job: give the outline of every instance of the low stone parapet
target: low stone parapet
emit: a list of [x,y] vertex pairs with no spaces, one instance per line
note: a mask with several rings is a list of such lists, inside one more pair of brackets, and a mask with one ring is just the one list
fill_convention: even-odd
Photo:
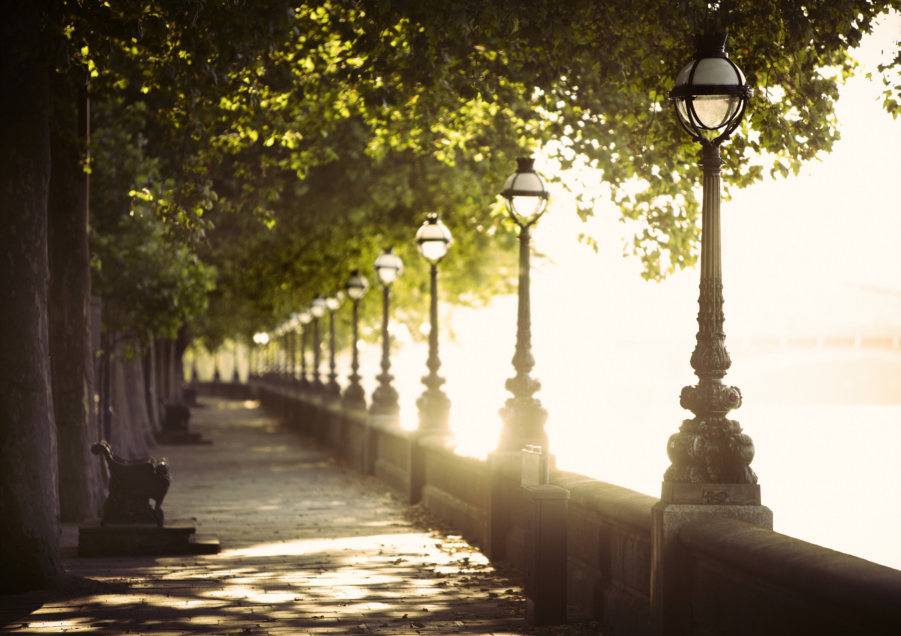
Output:
[[753,635],[841,634],[894,635],[901,633],[901,571],[890,568],[736,520],[711,519],[693,523],[680,530],[680,541],[690,554],[691,605],[696,629],[704,634]]

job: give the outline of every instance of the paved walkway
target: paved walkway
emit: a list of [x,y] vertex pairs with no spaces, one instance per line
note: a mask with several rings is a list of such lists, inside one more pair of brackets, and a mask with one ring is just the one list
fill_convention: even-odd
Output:
[[[405,506],[379,484],[337,464],[325,451],[315,448],[263,412],[255,402],[235,402],[206,397],[192,415],[192,429],[213,442],[212,446],[159,446],[153,455],[168,457],[173,483],[162,506],[168,520],[194,520],[198,534],[218,536],[223,550],[217,555],[184,557],[76,558],[77,527],[65,527],[62,544],[65,565],[69,573],[101,582],[92,586],[73,582],[65,594],[42,593],[0,598],[5,633],[166,634],[442,634],[458,633],[537,634],[524,622],[522,588],[509,572],[498,571],[461,539],[421,527],[423,512]],[[556,629],[555,633],[575,633],[573,628]]]

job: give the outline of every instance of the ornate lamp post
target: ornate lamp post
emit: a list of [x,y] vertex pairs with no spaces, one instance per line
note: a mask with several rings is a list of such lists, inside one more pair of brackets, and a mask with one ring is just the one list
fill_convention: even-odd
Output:
[[312,316],[308,308],[303,308],[305,309],[298,314],[298,318],[301,330],[300,359],[300,373],[299,386],[300,390],[305,392],[309,390],[310,386],[306,371],[306,359],[307,325],[312,321]]
[[399,277],[403,270],[403,263],[399,256],[393,254],[393,248],[388,248],[375,260],[374,267],[383,289],[382,357],[381,364],[382,373],[377,376],[380,385],[373,392],[370,413],[378,415],[394,415],[399,412],[398,393],[391,383],[393,376],[389,373],[390,367],[390,338],[388,329],[389,323],[389,300],[391,284]]
[[359,338],[358,333],[359,307],[360,302],[367,292],[369,284],[366,278],[360,275],[359,270],[353,270],[345,285],[345,292],[352,301],[353,305],[353,326],[351,375],[349,377],[350,383],[344,393],[343,404],[346,409],[352,409],[365,410],[366,406],[365,392],[360,384],[359,363],[357,344]]
[[749,467],[754,455],[754,445],[737,423],[725,416],[742,403],[741,391],[722,382],[731,363],[725,344],[721,263],[720,212],[720,146],[734,131],[741,121],[750,92],[742,73],[724,52],[726,34],[708,34],[695,37],[696,57],[679,72],[671,95],[681,127],[702,147],[700,163],[703,174],[701,269],[697,339],[690,363],[699,379],[698,385],[682,388],[680,403],[696,417],[683,421],[679,432],[669,438],[667,451],[671,464],[665,472],[660,502],[652,508],[651,547],[651,599],[652,633],[669,636],[696,631],[687,590],[691,589],[690,576],[686,574],[684,550],[678,539],[680,527],[706,517],[735,519],[772,529],[773,513],[762,505],[755,472]]
[[276,350],[276,381],[280,384],[284,384],[287,376],[287,366],[288,358],[287,354],[288,342],[288,336],[284,324],[279,326],[276,334],[278,337],[278,346]]
[[530,228],[536,223],[546,210],[549,194],[542,179],[534,170],[532,158],[517,158],[517,172],[507,179],[502,193],[511,219],[519,226],[520,253],[519,268],[517,334],[515,352],[511,362],[517,374],[506,381],[505,388],[513,394],[499,412],[504,423],[498,447],[499,451],[518,451],[527,445],[539,445],[547,453],[547,435],[544,429],[548,414],[539,400],[533,396],[541,387],[540,381],[529,376],[535,364],[531,349],[530,285]]
[[328,382],[325,389],[326,398],[330,401],[337,401],[341,399],[341,388],[337,380],[335,353],[335,312],[341,306],[344,295],[342,291],[326,299],[326,304],[329,316],[329,344],[330,350]]
[[320,377],[321,343],[319,324],[320,319],[327,310],[326,300],[320,296],[316,296],[312,301],[310,311],[312,315],[314,330],[314,357],[312,391],[316,394],[322,394],[324,385]]
[[297,373],[297,367],[296,363],[297,353],[297,333],[300,322],[300,314],[296,312],[291,314],[288,323],[288,330],[290,342],[290,384],[292,388],[297,388],[299,384]]
[[726,33],[695,36],[696,57],[679,72],[671,95],[680,124],[702,148],[700,164],[703,170],[701,271],[697,341],[690,363],[699,379],[697,386],[682,388],[680,404],[694,414],[694,418],[683,423],[679,432],[670,437],[667,452],[672,464],[665,473],[664,482],[694,483],[757,484],[757,477],[749,465],[754,455],[753,443],[736,422],[725,418],[729,411],[741,405],[741,393],[737,388],[724,385],[722,380],[732,363],[725,346],[721,261],[720,216],[720,169],[724,163],[720,157],[719,147],[740,124],[750,92],[743,74],[724,52]]
[[419,251],[430,264],[430,315],[429,354],[427,362],[428,375],[422,377],[422,382],[427,388],[417,400],[420,430],[449,432],[449,422],[450,401],[448,397],[441,389],[446,380],[437,374],[441,364],[438,353],[438,295],[437,290],[438,264],[444,257],[453,241],[450,231],[439,219],[437,214],[430,214],[417,232],[416,241]]

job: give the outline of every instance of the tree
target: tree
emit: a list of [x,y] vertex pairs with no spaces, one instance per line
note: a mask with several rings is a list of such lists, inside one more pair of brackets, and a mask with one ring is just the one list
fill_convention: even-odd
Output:
[[[29,2],[16,0],[4,4],[2,43],[0,107],[4,120],[0,166],[3,170],[0,200],[4,223],[0,223],[0,257],[3,263],[0,290],[2,329],[0,353],[4,362],[0,377],[0,509],[5,521],[0,536],[0,560],[3,564],[2,593],[18,592],[48,585],[63,572],[58,552],[59,510],[56,434],[51,387],[48,327],[48,192],[51,171],[49,73],[59,65],[66,66],[71,42],[75,51],[100,49],[98,42],[124,33],[127,21],[112,19],[106,3]],[[181,3],[165,3],[164,7],[177,23],[187,17]],[[128,6],[140,13],[147,8],[141,2]],[[241,28],[260,28],[259,22],[241,23]],[[253,43],[256,38],[248,37],[243,41]]]
[[90,258],[87,236],[88,221],[87,178],[84,167],[87,114],[86,89],[74,84],[73,78],[63,72],[52,72],[50,78],[51,92],[50,145],[52,166],[49,190],[48,221],[49,288],[48,307],[53,404],[58,436],[59,473],[65,478],[59,481],[60,520],[79,521],[99,515],[103,501],[103,487],[99,461],[90,451],[91,445],[99,440],[99,431],[95,417],[93,363],[90,334],[91,300]]
[[7,4],[0,48],[0,113],[4,121],[0,146],[0,205],[5,219],[0,225],[0,322],[4,326],[0,333],[0,475],[0,513],[5,521],[0,529],[0,561],[3,565],[0,593],[12,593],[44,586],[63,572],[57,546],[59,537],[56,432],[51,395],[47,308],[48,263],[47,258],[47,202],[50,173],[49,92],[47,69],[39,48],[42,41],[40,6],[24,2]]

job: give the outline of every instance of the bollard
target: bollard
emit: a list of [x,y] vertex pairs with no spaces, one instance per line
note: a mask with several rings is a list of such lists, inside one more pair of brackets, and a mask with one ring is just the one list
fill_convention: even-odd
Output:
[[522,452],[522,473],[521,484],[524,492],[525,534],[524,583],[526,602],[526,620],[531,625],[538,626],[562,624],[566,623],[567,581],[567,502],[570,495],[568,490],[548,484],[548,456],[540,447],[528,446]]

